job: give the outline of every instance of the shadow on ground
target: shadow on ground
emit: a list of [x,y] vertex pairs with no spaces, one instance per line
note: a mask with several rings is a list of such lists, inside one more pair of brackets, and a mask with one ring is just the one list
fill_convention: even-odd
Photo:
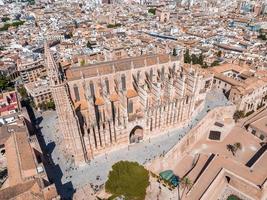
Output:
[[68,182],[63,184],[61,180],[63,176],[63,173],[59,165],[54,163],[52,159],[52,153],[55,149],[56,145],[54,141],[52,141],[46,144],[46,143],[42,134],[42,127],[39,126],[43,119],[43,117],[36,117],[35,113],[33,109],[29,104],[25,103],[24,104],[23,106],[27,109],[28,113],[29,116],[33,125],[33,131],[36,135],[38,139],[40,145],[43,152],[43,163],[50,183],[54,183],[59,194],[61,198],[61,199],[68,200],[73,198],[73,194],[75,193],[75,190],[71,181]]
[[46,144],[43,136],[41,131],[42,127],[38,127],[40,128],[37,131],[37,137],[41,147],[44,154],[44,165],[48,176],[51,183],[55,183],[58,192],[61,197],[61,199],[72,199],[75,190],[72,183],[70,181],[66,183],[63,184],[61,180],[63,176],[63,173],[59,165],[54,162],[52,158],[52,153],[54,150],[56,146],[55,142],[52,141],[47,144]]

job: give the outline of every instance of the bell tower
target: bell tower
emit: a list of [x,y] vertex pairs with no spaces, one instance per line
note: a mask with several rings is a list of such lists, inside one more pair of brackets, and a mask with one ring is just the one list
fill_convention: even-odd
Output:
[[64,139],[63,141],[64,149],[67,155],[74,159],[75,165],[78,165],[89,161],[80,127],[80,125],[73,106],[69,96],[68,86],[66,82],[61,74],[52,54],[50,50],[47,41],[44,45],[44,50],[46,65],[48,71],[48,75],[50,84],[50,87],[56,108],[58,118],[59,130],[59,134],[62,134]]

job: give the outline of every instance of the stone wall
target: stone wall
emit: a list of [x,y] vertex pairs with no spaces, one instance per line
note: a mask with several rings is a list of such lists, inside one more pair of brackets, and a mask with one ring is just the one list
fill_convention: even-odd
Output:
[[182,158],[185,154],[187,152],[202,138],[207,137],[207,135],[210,129],[214,123],[218,120],[222,120],[225,118],[230,118],[232,117],[235,110],[235,106],[231,105],[232,106],[222,107],[218,107],[208,112],[206,116],[193,128],[182,138],[180,142],[175,145],[165,156],[164,158],[158,158],[153,161],[147,165],[148,169],[156,173],[158,173],[164,170],[171,169],[175,166],[175,163],[178,163]]

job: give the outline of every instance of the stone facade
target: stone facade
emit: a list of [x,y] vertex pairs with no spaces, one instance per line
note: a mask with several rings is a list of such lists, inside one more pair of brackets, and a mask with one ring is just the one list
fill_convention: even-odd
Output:
[[24,83],[28,83],[37,81],[39,78],[43,78],[46,77],[46,69],[44,65],[44,61],[41,59],[39,59],[39,60],[27,62],[25,63],[21,63],[20,60],[17,64],[18,66],[18,70],[20,74],[21,78],[23,82]]
[[35,105],[38,107],[43,103],[47,103],[48,102],[53,101],[52,96],[50,89],[50,88],[49,84],[47,80],[39,80],[35,82],[31,82],[24,85],[25,89],[26,89],[28,94],[32,99]]
[[95,156],[117,147],[119,145],[127,145],[148,138],[172,128],[186,124],[191,118],[203,103],[207,92],[211,87],[213,76],[205,73],[196,67],[183,64],[182,58],[168,55],[162,55],[144,56],[81,66],[73,66],[66,71],[66,76],[65,80],[62,79],[59,71],[47,46],[46,49],[46,56],[49,76],[51,83],[51,89],[57,112],[60,126],[60,131],[65,136],[64,145],[67,149],[67,153],[73,156],[76,163],[78,163],[91,160]]

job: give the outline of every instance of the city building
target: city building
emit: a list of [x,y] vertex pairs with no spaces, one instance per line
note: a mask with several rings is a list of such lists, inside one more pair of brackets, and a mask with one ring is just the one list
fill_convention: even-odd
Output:
[[49,86],[49,82],[45,79],[40,79],[34,82],[30,82],[25,84],[24,86],[28,94],[32,99],[35,105],[38,107],[40,104],[49,102],[53,101],[51,91]]
[[41,59],[37,60],[24,63],[20,61],[17,63],[19,74],[20,72],[20,76],[24,84],[25,83],[34,82],[38,80],[39,78],[43,78],[47,75],[46,70],[44,63],[45,62]]
[[1,125],[6,124],[11,124],[15,122],[16,121],[19,110],[20,104],[18,101],[17,94],[15,91],[12,91],[8,92],[4,92],[0,94],[0,123]]
[[243,111],[246,113],[253,112],[266,105],[267,95],[267,80],[265,76],[261,77],[259,76],[255,76],[254,70],[252,70],[246,66],[241,66],[230,63],[228,64],[224,64],[213,68],[212,70],[214,73],[213,87],[222,90],[226,95],[229,99],[231,101],[237,106],[237,110]]
[[39,144],[35,135],[30,136],[27,128],[24,124],[24,119],[17,120],[17,125],[5,125],[0,127],[0,134],[1,138],[0,142],[1,150],[1,165],[0,169],[2,174],[7,173],[1,178],[0,195],[0,199],[33,199],[46,200],[59,199],[55,185],[50,183],[47,176],[43,163],[44,157]]

